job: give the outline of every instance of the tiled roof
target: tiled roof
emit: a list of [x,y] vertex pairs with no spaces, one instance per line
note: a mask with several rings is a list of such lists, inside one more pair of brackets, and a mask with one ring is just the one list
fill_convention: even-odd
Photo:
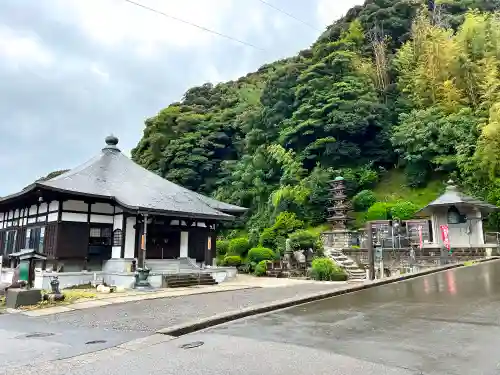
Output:
[[464,206],[475,207],[479,209],[483,212],[491,212],[499,209],[498,207],[488,203],[466,195],[459,191],[453,183],[453,182],[449,180],[445,191],[442,195],[422,209],[416,215],[423,216],[431,213],[433,207],[437,207],[450,206],[454,205],[457,206]]
[[[143,168],[121,153],[117,147],[118,139],[112,136],[106,138],[107,145],[100,154],[83,164],[50,180],[37,182],[16,195],[20,195],[37,187],[91,196],[110,198],[126,208],[135,210],[198,218],[209,218],[223,220],[232,219],[231,213],[241,213],[247,209],[235,205],[227,204],[191,191],[167,180]],[[0,199],[0,203],[12,197],[12,196]]]

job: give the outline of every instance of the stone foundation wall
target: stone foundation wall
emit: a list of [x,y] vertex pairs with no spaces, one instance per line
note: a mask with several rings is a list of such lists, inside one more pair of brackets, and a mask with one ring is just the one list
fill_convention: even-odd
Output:
[[[36,272],[34,286],[36,288],[46,290],[50,290],[50,282],[52,277],[57,276],[60,283],[60,288],[62,289],[78,285],[82,285],[91,283],[97,280],[103,281],[109,285],[118,286],[128,289],[133,287],[135,280],[134,273],[130,272],[105,272],[101,271],[97,272],[84,271],[76,272],[62,272],[58,273],[41,271]],[[221,283],[233,279],[237,273],[237,269],[233,267],[215,267],[199,271],[205,273],[210,273],[217,283]],[[4,268],[0,273],[0,283],[10,284],[12,280],[13,270]],[[158,288],[162,287],[162,273],[157,273],[151,272],[149,279],[152,286]]]

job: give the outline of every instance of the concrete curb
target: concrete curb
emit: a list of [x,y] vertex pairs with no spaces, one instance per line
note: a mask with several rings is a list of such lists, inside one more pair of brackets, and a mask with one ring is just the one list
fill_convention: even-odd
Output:
[[[468,261],[464,262],[443,266],[415,273],[368,282],[356,285],[351,285],[347,287],[325,292],[321,292],[299,297],[290,298],[271,303],[267,303],[256,305],[251,307],[220,314],[178,325],[172,326],[156,331],[156,333],[177,337],[205,329],[217,325],[235,320],[290,307],[341,295],[355,292],[383,285],[399,282],[465,266]],[[500,257],[492,257],[476,260],[476,264],[500,259]]]

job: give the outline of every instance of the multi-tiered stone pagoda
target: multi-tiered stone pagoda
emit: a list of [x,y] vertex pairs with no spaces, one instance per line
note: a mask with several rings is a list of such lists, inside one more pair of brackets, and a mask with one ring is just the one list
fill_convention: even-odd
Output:
[[353,220],[348,214],[350,207],[345,190],[345,181],[343,177],[337,176],[331,183],[331,187],[330,191],[332,195],[331,198],[332,206],[327,209],[330,214],[327,221],[332,224],[332,232],[334,235],[333,248],[343,248],[349,246],[350,231],[347,228],[347,223]]

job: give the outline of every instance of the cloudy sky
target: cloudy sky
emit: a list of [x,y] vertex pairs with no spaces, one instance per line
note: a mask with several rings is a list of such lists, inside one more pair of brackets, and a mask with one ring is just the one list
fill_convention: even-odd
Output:
[[312,43],[326,26],[341,16],[352,6],[364,2],[359,0],[265,0],[270,4],[298,18],[302,23],[264,4],[259,0],[134,0],[139,3],[176,17],[225,34],[258,47],[252,48],[168,18],[121,0],[0,0],[0,196],[15,192],[50,171],[75,167],[100,151],[105,136],[112,133],[119,137],[122,150],[127,153],[136,145],[142,134],[144,119],[153,115],[171,102],[179,100],[187,88],[209,81],[217,82],[236,78],[258,68],[262,64],[294,54]]

